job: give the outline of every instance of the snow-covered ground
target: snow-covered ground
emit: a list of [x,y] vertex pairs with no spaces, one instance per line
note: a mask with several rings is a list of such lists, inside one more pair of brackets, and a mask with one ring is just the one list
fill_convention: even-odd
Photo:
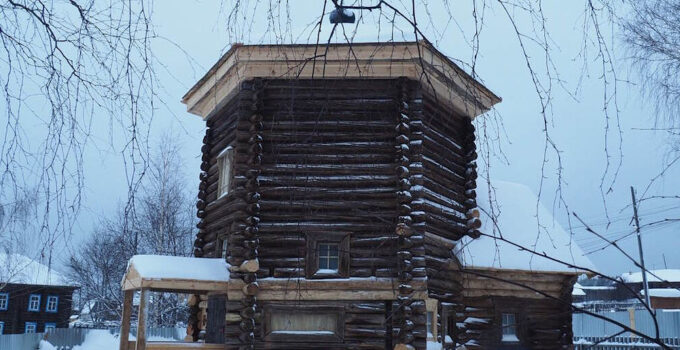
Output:
[[[119,339],[118,335],[113,335],[107,330],[91,330],[87,334],[83,343],[74,347],[73,350],[119,350]],[[43,340],[40,344],[39,350],[57,350],[57,348],[48,342]],[[174,342],[175,340],[170,338],[156,337],[150,337],[146,340],[151,342],[156,341]],[[130,336],[131,341],[135,339],[133,336]]]
[[[111,333],[107,330],[91,330],[86,336],[83,344],[75,346],[72,350],[118,350],[119,346],[119,338]],[[57,348],[48,342],[43,340],[40,344],[40,350],[57,350]]]

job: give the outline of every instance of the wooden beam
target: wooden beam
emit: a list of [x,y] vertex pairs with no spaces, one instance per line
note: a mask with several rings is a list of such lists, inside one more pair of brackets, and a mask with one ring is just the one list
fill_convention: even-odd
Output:
[[145,333],[146,313],[145,315],[146,307],[146,303],[147,291],[143,289],[140,292],[140,298],[138,315],[137,336],[136,346],[136,350],[146,350],[146,337]]
[[129,334],[130,328],[130,324],[132,308],[133,297],[134,291],[130,290],[126,290],[124,294],[123,306],[121,323],[120,340],[119,350],[128,350]]

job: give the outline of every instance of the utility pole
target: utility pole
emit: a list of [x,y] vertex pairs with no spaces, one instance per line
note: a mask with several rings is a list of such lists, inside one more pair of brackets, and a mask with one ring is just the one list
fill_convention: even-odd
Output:
[[631,192],[633,208],[634,212],[634,216],[636,227],[637,238],[639,250],[641,270],[643,279],[643,283],[645,294],[645,299],[648,307],[651,308],[650,297],[649,295],[648,284],[645,265],[644,261],[642,244],[641,239],[640,228],[638,214],[636,201],[634,188],[631,185]]
[[662,255],[664,263],[664,268],[667,269],[668,269],[668,267],[666,261],[665,255],[663,252]]

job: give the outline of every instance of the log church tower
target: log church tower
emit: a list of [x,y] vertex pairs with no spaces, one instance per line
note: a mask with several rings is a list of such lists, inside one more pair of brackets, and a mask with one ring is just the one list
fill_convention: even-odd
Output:
[[[476,173],[473,119],[501,100],[426,42],[368,43],[321,45],[234,45],[183,98],[189,112],[201,116],[206,123],[197,206],[199,221],[194,254],[198,257],[222,257],[230,264],[231,277],[225,296],[208,299],[208,317],[203,336],[211,342],[222,342],[230,349],[425,349],[427,340],[451,346],[458,337],[455,317],[462,307],[460,263],[451,249],[464,236],[477,236],[480,223],[475,199]],[[200,323],[194,314],[191,322]]]

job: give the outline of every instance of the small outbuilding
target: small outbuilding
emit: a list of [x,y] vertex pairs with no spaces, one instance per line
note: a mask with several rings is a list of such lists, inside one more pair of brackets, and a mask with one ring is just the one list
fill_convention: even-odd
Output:
[[[674,288],[651,288],[649,292],[651,308],[656,309],[680,309],[680,289]],[[644,298],[645,292],[644,290],[640,292]]]
[[[468,348],[495,349],[508,349],[565,348],[572,344],[572,315],[573,287],[579,275],[585,273],[584,269],[594,269],[593,265],[567,232],[556,222],[551,214],[528,187],[515,183],[493,180],[491,192],[494,198],[493,211],[486,196],[480,196],[479,205],[482,212],[482,237],[475,239],[463,238],[457,253],[461,260],[464,279],[463,291],[464,319],[458,330],[458,337]],[[479,187],[480,193],[488,193],[486,184],[482,182]]]

